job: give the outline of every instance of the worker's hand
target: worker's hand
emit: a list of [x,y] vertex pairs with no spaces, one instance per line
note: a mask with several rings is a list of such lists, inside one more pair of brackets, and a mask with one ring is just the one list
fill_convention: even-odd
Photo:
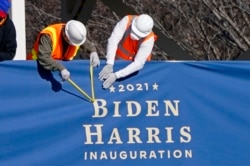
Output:
[[99,79],[102,81],[108,78],[109,74],[112,73],[113,73],[113,65],[109,64],[106,64],[103,68],[99,74]]
[[61,70],[60,75],[63,81],[68,80],[70,76],[70,72],[66,69],[62,69],[64,70]]
[[114,73],[110,73],[108,77],[104,82],[103,84],[103,88],[106,89],[110,87],[116,80],[117,79],[115,74]]
[[97,53],[98,52],[94,52],[90,53],[90,63],[93,67],[97,67],[100,66],[100,62],[99,57]]

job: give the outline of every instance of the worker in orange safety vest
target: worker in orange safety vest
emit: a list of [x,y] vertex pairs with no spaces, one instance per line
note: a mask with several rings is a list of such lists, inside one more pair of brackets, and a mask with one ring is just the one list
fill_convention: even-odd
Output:
[[[125,77],[137,71],[138,71],[144,67],[145,62],[151,60],[151,55],[153,47],[157,37],[152,30],[154,25],[153,19],[149,15],[145,14],[138,15],[128,15],[122,18],[116,25],[111,35],[108,40],[106,58],[106,64],[103,68],[99,74],[99,78],[103,83],[103,88],[106,89],[110,87],[117,79]],[[120,59],[133,61],[129,65],[124,68],[120,70],[115,72],[113,71],[114,61]]]
[[90,62],[93,67],[99,67],[100,63],[99,57],[97,53],[96,48],[93,43],[90,42],[87,38],[87,31],[85,25],[79,21],[75,20],[71,20],[66,23],[59,23],[51,25],[45,28],[39,33],[31,51],[27,56],[27,60],[37,60],[41,66],[48,70],[55,71],[59,71],[61,76],[63,80],[68,80],[70,76],[70,73],[58,60],[68,61],[73,59],[76,55],[80,47],[85,48],[90,54]]

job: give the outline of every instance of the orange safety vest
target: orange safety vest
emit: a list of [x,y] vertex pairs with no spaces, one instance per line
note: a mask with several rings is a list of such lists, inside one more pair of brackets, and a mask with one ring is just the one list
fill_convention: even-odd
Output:
[[37,58],[38,53],[40,36],[43,34],[47,34],[50,36],[52,43],[52,50],[51,55],[53,59],[58,60],[72,60],[75,55],[76,57],[76,54],[79,48],[79,46],[76,46],[68,45],[67,51],[64,54],[63,51],[63,36],[62,32],[63,28],[65,25],[64,23],[61,23],[57,24],[51,25],[42,30],[39,34],[33,46],[31,53],[30,52],[27,56],[27,60],[36,60]]
[[[139,40],[132,40],[130,36],[131,30],[131,25],[134,18],[138,16],[135,15],[128,15],[128,21],[126,30],[124,35],[120,42],[119,41],[118,47],[116,53],[116,59],[130,60],[134,60],[135,56],[136,55],[139,48],[142,43],[147,40],[151,37],[154,36],[154,41],[156,41],[157,37],[154,33],[155,32],[152,32],[145,37]],[[151,59],[152,54],[148,55],[147,61],[150,61]]]

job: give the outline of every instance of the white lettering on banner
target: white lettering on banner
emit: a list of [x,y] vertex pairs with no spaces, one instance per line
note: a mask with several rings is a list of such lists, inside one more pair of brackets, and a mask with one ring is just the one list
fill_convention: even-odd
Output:
[[91,137],[92,138],[91,136],[96,136],[97,138],[97,142],[96,140],[95,144],[103,144],[104,142],[102,140],[102,126],[104,125],[100,124],[99,125],[97,124],[95,125],[94,125],[96,129],[96,132],[92,132],[91,133],[90,128],[92,125],[83,125],[85,129],[86,136],[86,140],[85,144],[93,144]]
[[183,150],[176,149],[174,150],[151,150],[145,151],[147,150],[131,151],[103,151],[99,152],[95,151],[91,152],[85,151],[84,154],[84,160],[110,160],[123,159],[121,160],[131,159],[135,160],[136,159],[170,159],[175,158],[173,159],[187,158],[191,158],[193,157],[192,152],[192,150],[185,149]]
[[110,139],[109,138],[108,144],[113,144],[113,141],[116,141],[115,145],[116,144],[123,144],[123,142],[121,140],[119,132],[117,128],[114,128],[111,134]]
[[140,138],[140,129],[138,128],[127,128],[128,133],[128,137],[129,139],[127,143],[129,144],[142,143],[142,142]]
[[155,128],[151,127],[148,127],[146,128],[148,132],[148,138],[147,143],[161,143],[161,141],[159,137],[160,131],[159,129],[154,127]]
[[116,86],[112,85],[109,89],[110,93],[116,93],[114,92],[120,93],[129,92],[133,92],[138,91],[136,92],[149,91],[157,91],[159,90],[159,86],[158,83],[148,84],[150,83],[144,82],[146,83],[140,83],[130,84],[132,83],[126,84],[120,84]]
[[[124,130],[122,135],[126,138],[122,138],[119,132],[120,132],[117,128],[113,128],[113,130],[111,134],[107,143],[108,144],[123,144],[123,139],[128,138],[127,144],[132,144],[151,143],[161,143],[160,136],[159,138],[160,131],[158,128],[152,127],[148,127],[147,129],[146,127],[147,133],[147,140],[143,141],[140,134],[141,133],[141,129],[137,128],[126,128],[127,130],[127,135],[124,134]],[[90,125],[84,124],[83,126],[85,130],[86,140],[83,144],[104,144],[103,135],[103,125],[101,124]],[[188,126],[183,126],[179,129],[179,133],[180,143],[189,143],[191,140],[190,127]],[[174,143],[173,136],[173,127],[165,127],[166,133],[166,139],[165,143]],[[91,131],[91,128],[93,130],[95,131]],[[93,141],[96,140],[95,142]]]
[[[106,117],[109,111],[107,107],[107,101],[103,99],[96,99],[94,103],[93,102],[94,108],[94,113],[92,117],[95,118],[101,118]],[[127,117],[136,117],[142,114],[142,104],[136,101],[125,101],[126,105]],[[179,116],[179,109],[178,104],[179,106],[179,100],[175,100],[171,101],[167,100],[165,100],[161,103],[163,103],[165,107],[164,113],[165,112],[164,116]],[[160,116],[160,112],[163,112],[157,109],[159,105],[159,101],[155,100],[147,100],[149,101],[145,101],[146,111],[146,112],[145,116],[149,117]],[[114,108],[113,112],[113,117],[121,117],[120,110],[120,105],[123,103],[120,101],[115,101],[113,102]]]
[[[112,118],[117,120],[117,118],[124,119],[131,119],[138,120],[135,118],[142,118],[143,122],[143,126],[127,126],[132,124],[125,124],[126,126],[121,127],[117,126],[111,127],[105,123],[101,124],[90,124],[92,123],[83,124],[85,135],[84,145],[114,145],[122,145],[126,144],[124,149],[120,151],[84,151],[84,160],[113,160],[120,159],[124,160],[129,159],[162,159],[166,158],[169,159],[192,158],[192,150],[180,149],[175,149],[172,147],[175,143],[184,144],[190,143],[192,139],[191,132],[191,127],[187,125],[181,125],[175,126],[174,124],[169,126],[164,123],[159,123],[159,125],[148,119],[156,117],[174,118],[177,120],[180,116],[179,105],[181,100],[147,100],[142,102],[132,100],[122,101],[110,101],[103,99],[96,99],[93,104],[94,108],[93,114],[92,116],[93,120],[99,118],[109,118],[108,121],[112,121]],[[149,144],[158,144],[158,146],[163,147],[167,144],[171,147],[171,150],[146,150],[130,149],[136,144],[141,144],[143,148]],[[153,123],[146,123],[147,119]]]
[[185,126],[181,128],[180,131],[181,137],[180,138],[180,142],[183,143],[188,143],[192,140],[191,139],[190,131],[191,133],[190,128],[191,127]]

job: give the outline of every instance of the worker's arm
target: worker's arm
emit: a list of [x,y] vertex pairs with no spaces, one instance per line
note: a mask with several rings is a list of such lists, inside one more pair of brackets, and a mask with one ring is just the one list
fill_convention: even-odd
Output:
[[128,76],[129,75],[137,71],[138,71],[143,68],[144,65],[147,60],[148,56],[149,55],[151,54],[154,44],[154,38],[153,36],[146,41],[141,44],[139,49],[135,57],[134,61],[129,64],[129,65],[122,69],[114,73],[116,74],[117,79]]
[[81,48],[82,48],[88,52],[90,53],[94,52],[98,52],[97,51],[95,44],[87,39],[86,40],[82,46],[81,44]]
[[94,44],[95,43],[90,42],[87,38],[85,42],[81,47],[87,51],[89,54],[90,52],[89,56],[90,60],[90,64],[94,67],[98,67],[100,64],[100,60],[98,55],[97,50]]
[[54,60],[51,55],[52,49],[52,42],[49,36],[47,35],[41,35],[39,42],[38,59],[37,59],[40,65],[44,67],[45,69],[53,71],[61,71],[66,68],[61,64]]
[[118,45],[118,44],[122,38],[126,30],[126,28],[128,20],[128,16],[126,16],[120,20],[116,25],[114,28],[112,33],[108,40],[107,48],[106,59],[107,59],[106,62],[108,64],[114,65],[115,58]]

